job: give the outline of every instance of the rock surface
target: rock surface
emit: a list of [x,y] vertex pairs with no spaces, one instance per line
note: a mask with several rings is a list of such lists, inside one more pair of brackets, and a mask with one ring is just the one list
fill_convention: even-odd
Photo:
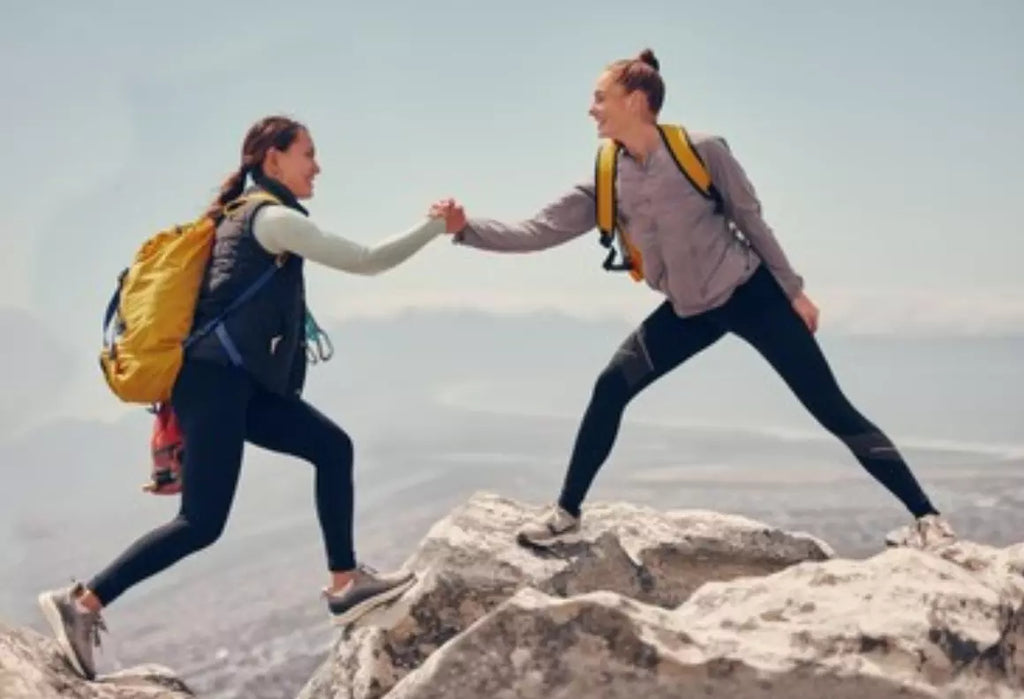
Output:
[[397,604],[368,616],[340,638],[328,660],[299,695],[303,699],[323,699],[340,696],[367,699],[383,696],[439,649],[522,590],[529,589],[559,598],[607,590],[667,610],[678,606],[703,584],[746,576],[764,576],[803,561],[830,559],[833,553],[826,544],[808,535],[787,533],[742,517],[703,511],[663,513],[647,508],[623,504],[594,505],[586,510],[581,542],[559,548],[553,555],[528,550],[514,543],[513,532],[540,510],[492,495],[479,493],[432,528],[406,566],[418,573],[420,580]]
[[341,635],[329,658],[299,696],[305,699],[333,697],[407,699],[624,699],[692,696],[866,699],[945,697],[956,699],[1024,697],[1024,543],[1001,550],[964,541],[936,553],[892,548],[865,560],[836,559],[826,544],[808,535],[784,532],[748,519],[701,511],[663,512],[621,504],[592,506],[585,511],[583,541],[545,553],[526,550],[513,542],[514,529],[539,510],[491,495],[479,494],[435,525],[407,564],[421,580],[395,605],[370,615]]
[[[478,494],[434,525],[405,566],[418,574],[418,582],[397,602],[342,630],[328,657],[300,693],[299,699],[663,699],[692,696],[805,699],[997,699],[1024,698],[1024,543],[1000,549],[965,541],[931,552],[889,548],[865,560],[837,559],[827,544],[809,535],[783,531],[749,519],[705,511],[662,512],[625,504],[596,504],[586,509],[581,542],[543,552],[516,545],[514,531],[541,510],[489,494]],[[176,699],[194,696],[166,667],[144,666],[89,682],[77,678],[48,637],[0,625],[0,696],[4,699],[115,699],[137,697]]]
[[168,669],[158,665],[146,665],[99,677],[94,681],[86,681],[76,674],[65,660],[54,641],[30,630],[12,628],[0,623],[0,698],[5,699],[182,699],[195,696],[187,686]]
[[871,699],[943,697],[999,699],[1024,696],[1024,545],[998,553],[967,544],[947,552],[948,560],[908,550],[889,551],[862,563],[839,561],[801,564],[766,577],[709,583],[674,611],[636,602],[611,591],[563,599],[525,588],[435,654],[388,693],[388,699],[550,698],[665,699],[685,696]]

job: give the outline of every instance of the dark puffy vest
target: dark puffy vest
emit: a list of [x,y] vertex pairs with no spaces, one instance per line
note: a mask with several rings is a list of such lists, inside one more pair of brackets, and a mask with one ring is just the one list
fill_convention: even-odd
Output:
[[[193,332],[222,314],[228,306],[272,267],[278,267],[252,297],[229,313],[220,327],[196,340],[187,350],[186,359],[240,365],[261,385],[275,393],[296,396],[302,393],[306,369],[305,336],[305,295],[302,257],[289,253],[279,259],[262,248],[251,231],[254,214],[264,206],[277,204],[260,201],[245,204],[225,217],[218,226],[211,257],[200,290],[193,323]],[[303,214],[307,213],[293,198],[273,187],[263,188]]]

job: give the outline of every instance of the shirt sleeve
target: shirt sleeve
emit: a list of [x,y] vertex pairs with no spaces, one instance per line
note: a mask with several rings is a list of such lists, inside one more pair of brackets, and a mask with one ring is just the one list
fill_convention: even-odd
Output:
[[271,254],[290,252],[307,259],[341,271],[370,276],[393,268],[408,259],[432,240],[446,231],[444,219],[428,218],[404,232],[395,235],[373,246],[367,246],[341,236],[325,232],[307,217],[285,206],[265,206],[257,212],[253,225],[253,233],[257,241]]
[[508,223],[486,218],[469,218],[467,226],[454,236],[454,243],[492,251],[507,252],[529,252],[557,246],[583,234],[596,226],[596,210],[593,183],[584,183],[576,186],[543,208],[531,218],[514,223]]
[[793,269],[772,230],[763,218],[761,206],[754,188],[741,166],[722,139],[709,138],[697,146],[709,170],[713,183],[723,197],[726,215],[736,224],[775,277],[789,298],[794,299],[803,289],[804,281]]

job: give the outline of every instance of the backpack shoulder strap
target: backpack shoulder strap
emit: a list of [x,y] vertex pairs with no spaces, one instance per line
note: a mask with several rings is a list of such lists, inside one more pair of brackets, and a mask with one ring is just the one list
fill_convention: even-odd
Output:
[[[617,228],[617,211],[615,185],[617,162],[620,147],[617,142],[608,139],[603,142],[598,151],[595,166],[595,199],[597,226],[600,232],[600,244],[609,250],[603,263],[604,269],[610,271],[628,271],[635,282],[643,279],[641,254],[638,248],[633,245],[626,232]],[[621,263],[615,261],[616,255],[615,240],[618,236],[622,259]]]
[[[196,341],[213,330],[219,335],[226,332],[221,324],[228,316],[248,301],[263,287],[267,284],[274,275],[284,264],[289,254],[285,252],[277,256],[272,264],[264,270],[258,278],[229,303],[221,313],[190,334],[185,340],[182,346],[186,349]],[[255,202],[255,205],[249,213],[245,225],[247,234],[252,235],[251,226],[255,212],[264,206],[282,203],[276,197],[264,192],[254,192],[243,196],[225,205],[225,216],[236,213],[246,203]],[[238,357],[230,338],[222,338],[226,348],[233,361]]]
[[717,213],[721,213],[725,206],[720,193],[712,181],[710,174],[693,144],[685,128],[679,125],[659,124],[658,128],[662,138],[678,167],[694,188],[706,198],[714,202]]
[[[233,216],[248,205],[253,205],[245,212],[245,217],[243,221],[245,235],[253,235],[253,226],[256,215],[263,207],[270,205],[281,205],[282,201],[267,191],[258,189],[244,194],[224,206],[224,218]],[[276,264],[281,267],[288,258],[288,252],[283,252],[276,257]]]
[[610,239],[613,234],[616,219],[615,180],[619,145],[611,139],[605,139],[598,150],[595,166],[595,189],[597,226],[603,238]]
[[280,200],[269,193],[261,190],[256,190],[242,195],[224,205],[223,210],[223,214],[225,218],[230,217],[245,206],[253,202],[258,203],[254,211],[264,205],[271,204],[281,204]]

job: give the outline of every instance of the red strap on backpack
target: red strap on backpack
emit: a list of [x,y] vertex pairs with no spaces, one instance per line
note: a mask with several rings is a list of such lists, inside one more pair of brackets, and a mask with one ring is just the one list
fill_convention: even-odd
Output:
[[181,470],[184,453],[184,438],[179,426],[176,416],[170,403],[162,403],[156,408],[151,440],[152,468],[150,481],[142,486],[144,491],[159,495],[172,495],[181,492]]

